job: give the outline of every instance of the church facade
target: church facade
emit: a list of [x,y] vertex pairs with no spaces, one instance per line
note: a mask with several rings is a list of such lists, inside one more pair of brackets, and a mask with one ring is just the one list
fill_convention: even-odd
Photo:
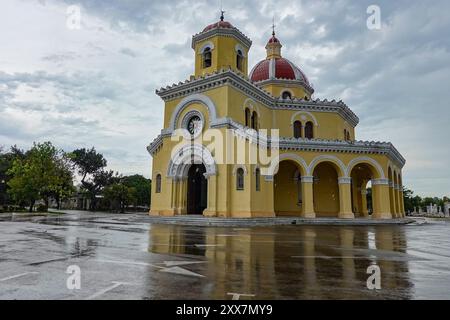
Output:
[[343,101],[313,99],[314,90],[304,72],[295,64],[282,56],[282,45],[274,31],[266,46],[267,57],[255,65],[249,74],[248,58],[252,41],[229,22],[225,21],[222,16],[220,20],[192,37],[192,48],[195,53],[195,73],[187,80],[156,91],[165,103],[164,127],[159,135],[147,148],[153,158],[151,215],[168,216],[195,214],[210,217],[238,217],[242,218],[288,216],[311,218],[330,217],[346,218],[369,217],[380,219],[402,218],[405,214],[403,199],[402,170],[406,161],[390,142],[357,141],[355,129],[360,120]]

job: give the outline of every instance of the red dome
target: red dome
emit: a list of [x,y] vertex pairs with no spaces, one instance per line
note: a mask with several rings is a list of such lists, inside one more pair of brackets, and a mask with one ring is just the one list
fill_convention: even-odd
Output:
[[257,82],[272,79],[300,80],[304,82],[309,85],[309,81],[301,70],[291,62],[284,58],[273,58],[263,60],[256,65],[253,69],[250,74],[250,78],[252,82]]
[[270,39],[269,38],[268,44],[273,43],[280,43],[280,42],[275,36],[274,34]]
[[230,23],[226,21],[222,21],[222,20],[207,26],[202,32],[204,32],[217,28],[222,28],[231,29],[235,27]]

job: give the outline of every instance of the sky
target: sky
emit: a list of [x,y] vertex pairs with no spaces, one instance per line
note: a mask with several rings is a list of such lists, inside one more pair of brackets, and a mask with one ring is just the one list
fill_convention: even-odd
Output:
[[[155,93],[155,89],[188,79],[194,70],[194,53],[190,46],[192,36],[219,19],[220,0],[177,1],[27,0],[2,0],[0,4],[0,146],[18,145],[23,148],[30,148],[33,142],[50,141],[66,151],[93,146],[107,158],[109,168],[124,174],[141,174],[150,178],[152,160],[145,147],[161,132],[164,103]],[[222,0],[226,19],[253,40],[249,58],[250,66],[265,58],[265,45],[270,36],[273,16],[275,20],[277,36],[283,44],[283,56],[298,64],[314,85],[316,98],[342,100],[361,118],[356,133],[357,140],[391,141],[407,160],[403,173],[404,185],[420,196],[450,196],[450,148],[448,144],[450,116],[450,0],[434,1],[295,0]],[[371,31],[365,23],[372,13],[367,13],[368,6],[374,4],[380,8],[381,28]],[[74,30],[69,9],[73,5],[80,7],[80,28]]]

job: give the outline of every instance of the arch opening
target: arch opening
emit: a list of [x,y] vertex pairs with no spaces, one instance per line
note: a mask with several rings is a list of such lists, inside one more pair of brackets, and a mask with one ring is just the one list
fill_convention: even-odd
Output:
[[367,217],[378,211],[377,204],[373,199],[375,199],[376,190],[372,186],[373,179],[377,178],[378,173],[376,168],[367,163],[358,163],[352,167],[350,174],[352,183],[351,188],[352,211],[355,215],[355,217]]
[[340,209],[339,187],[338,182],[338,176],[339,168],[332,162],[324,161],[315,166],[313,173],[313,198],[314,210],[317,217],[338,217]]
[[279,163],[277,172],[274,178],[274,209],[276,216],[300,216],[302,211],[302,186],[301,182],[302,170],[298,164],[291,160],[284,160]]
[[187,190],[187,215],[202,215],[207,207],[207,196],[208,182],[205,176],[206,171],[206,167],[202,164],[194,164],[190,166],[188,171]]

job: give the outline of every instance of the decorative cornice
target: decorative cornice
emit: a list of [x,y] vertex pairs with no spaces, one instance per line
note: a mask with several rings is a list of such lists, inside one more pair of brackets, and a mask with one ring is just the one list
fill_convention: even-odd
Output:
[[255,85],[261,87],[263,86],[272,84],[277,85],[301,85],[309,94],[313,94],[315,90],[314,89],[313,87],[304,81],[300,80],[287,79],[277,78],[269,78],[269,79],[256,82],[254,82]]
[[166,87],[156,91],[156,94],[166,101],[184,97],[193,94],[206,91],[216,87],[230,85],[252,98],[263,104],[270,109],[283,110],[301,110],[308,111],[337,113],[345,120],[354,127],[359,123],[359,119],[350,109],[346,104],[341,101],[331,101],[318,99],[310,101],[299,99],[283,99],[275,97],[250,81],[247,78],[244,74],[237,73],[230,69],[223,69],[217,72],[175,84]]
[[251,47],[252,43],[251,39],[244,35],[241,31],[234,27],[232,28],[222,28],[218,27],[212,29],[205,32],[198,33],[192,37],[192,49],[194,49],[197,42],[206,40],[213,37],[218,36],[234,37],[238,40],[249,49]]
[[[317,139],[293,138],[281,137],[277,140],[272,139],[253,129],[244,126],[234,121],[230,118],[220,118],[211,123],[211,128],[221,128],[234,129],[235,134],[239,137],[246,139],[252,143],[273,148],[277,146],[281,150],[305,151],[316,152],[329,152],[359,154],[374,154],[385,155],[401,167],[405,165],[406,161],[397,150],[390,142],[360,141],[327,140],[323,139]],[[152,156],[163,142],[163,137],[170,137],[172,132],[163,130],[161,134],[146,148]],[[389,180],[386,178],[387,184],[389,184]]]

